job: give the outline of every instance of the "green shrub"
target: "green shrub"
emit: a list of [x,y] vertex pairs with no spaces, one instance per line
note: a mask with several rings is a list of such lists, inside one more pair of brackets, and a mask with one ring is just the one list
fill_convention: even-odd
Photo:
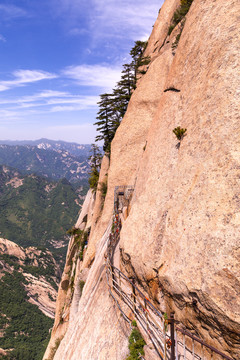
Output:
[[79,282],[79,287],[82,293],[83,289],[84,285],[85,285],[85,281],[81,280]]
[[138,328],[137,329],[137,324],[135,320],[133,320],[132,323],[133,328],[129,338],[129,349],[130,353],[126,360],[138,360],[140,359],[140,355],[144,355],[144,351],[143,349],[146,344]]
[[83,254],[86,243],[88,239],[88,233],[86,230],[83,234],[83,238],[82,236],[80,244],[80,250],[79,255],[81,262],[83,259]]
[[63,338],[63,337],[59,338],[56,339],[54,347],[51,348],[51,351],[49,356],[47,360],[53,360],[54,358],[54,356]]
[[101,194],[103,199],[105,199],[107,192],[107,182],[101,182],[100,184],[100,188]]
[[182,31],[180,31],[180,33],[176,36],[175,40],[172,44],[172,50],[175,50],[177,48],[181,35]]
[[175,27],[176,25],[175,24],[171,24],[169,27],[168,31],[168,35],[170,35]]
[[187,129],[182,128],[179,126],[177,127],[173,130],[173,132],[176,136],[179,141],[181,141],[186,134]]
[[132,326],[135,327],[137,327],[137,323],[134,319],[132,322]]
[[92,188],[94,192],[96,192],[99,178],[99,171],[96,169],[92,169],[92,171],[91,171],[89,179],[88,179],[91,190]]
[[78,228],[73,227],[67,231],[67,234],[71,235],[75,235],[73,236],[77,235],[81,235],[82,231]]
[[168,34],[169,36],[178,23],[182,21],[188,12],[193,1],[194,0],[181,0],[180,6],[178,8],[174,13],[171,23],[168,30]]

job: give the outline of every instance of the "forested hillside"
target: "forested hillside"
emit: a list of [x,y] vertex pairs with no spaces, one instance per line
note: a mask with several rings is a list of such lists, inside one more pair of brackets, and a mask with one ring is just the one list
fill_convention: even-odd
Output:
[[32,247],[24,249],[7,240],[0,239],[0,307],[1,311],[0,318],[0,348],[5,349],[0,352],[0,358],[5,360],[9,359],[22,360],[41,360],[43,353],[49,334],[49,329],[52,325],[52,319],[54,312],[56,296],[56,289],[58,284],[60,273],[59,267],[50,252],[45,250],[40,250]]
[[39,148],[35,146],[25,145],[26,146],[20,145],[11,146],[2,144],[0,147],[0,165],[5,165],[13,167],[27,174],[33,173],[55,180],[59,180],[64,177],[76,185],[76,187],[87,185],[88,174],[89,170],[88,159],[88,155],[73,156],[66,150],[61,149],[53,150],[46,148]]
[[73,226],[77,218],[80,208],[81,199],[76,193],[71,184],[65,178],[58,182],[54,181],[50,181],[43,177],[32,175],[22,175],[18,170],[4,166],[0,166],[0,237],[13,241],[22,246],[43,246],[52,250],[54,254],[65,254],[68,238],[66,231]]

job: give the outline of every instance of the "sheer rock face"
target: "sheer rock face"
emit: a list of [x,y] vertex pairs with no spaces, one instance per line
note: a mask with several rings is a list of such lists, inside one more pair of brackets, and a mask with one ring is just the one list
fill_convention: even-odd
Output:
[[[83,263],[79,265],[75,280],[91,265],[74,318],[70,319],[67,332],[53,359],[124,359],[127,352],[127,332],[122,322],[117,320],[118,313],[109,295],[103,273],[107,230],[110,226],[113,209],[114,189],[116,185],[135,185],[130,214],[122,228],[120,243],[123,253],[129,255],[136,277],[145,287],[151,299],[160,310],[169,312],[175,310],[177,318],[190,329],[194,328],[208,343],[235,356],[238,350],[239,314],[237,293],[239,289],[239,225],[240,221],[239,204],[239,124],[236,91],[237,87],[236,70],[238,49],[237,16],[239,4],[237,0],[219,1],[194,0],[186,19],[184,28],[174,57],[172,46],[180,27],[175,28],[170,36],[166,36],[173,14],[179,4],[180,0],[166,0],[160,12],[146,51],[152,58],[148,71],[139,81],[130,101],[127,112],[112,142],[110,168],[105,160],[101,172],[101,180],[108,171],[108,192],[101,212],[98,204],[93,212],[90,239]],[[180,143],[172,132],[178,126],[187,129],[187,134]],[[197,307],[192,305],[193,298],[197,300]],[[122,271],[126,271],[122,262]]]
[[[174,59],[166,80],[165,89],[174,88],[181,92],[169,91],[162,94],[156,115],[150,127],[146,150],[142,158],[136,181],[135,198],[130,215],[123,227],[121,234],[121,245],[125,253],[131,255],[131,262],[141,281],[154,280],[159,282],[159,291],[155,296],[162,305],[162,310],[170,308],[176,310],[176,316],[185,318],[185,323],[191,322],[203,333],[201,326],[205,320],[209,327],[209,336],[217,338],[226,349],[236,347],[240,345],[237,336],[239,332],[240,311],[239,296],[240,287],[239,278],[239,252],[240,226],[239,187],[240,145],[236,69],[238,58],[237,1],[222,1],[212,2],[195,0],[189,12]],[[172,131],[177,125],[187,129],[187,134],[177,147],[178,141]],[[198,306],[193,312],[192,298],[198,299]],[[199,323],[194,321],[197,316],[204,321]],[[214,320],[214,316],[218,318],[219,324]]]
[[[94,200],[93,211],[91,215],[91,230],[88,247],[84,259],[83,268],[89,266],[93,260],[95,256],[96,250],[96,245],[99,240],[99,235],[101,236],[105,230],[106,226],[103,220],[102,212],[104,203],[104,200],[102,195],[101,188],[103,183],[107,183],[108,179],[109,157],[104,156],[102,160],[100,173],[99,176],[99,181],[97,189],[96,194],[94,194]],[[87,224],[87,228],[90,226]],[[101,218],[101,221],[98,220]],[[90,217],[88,214],[88,218]]]

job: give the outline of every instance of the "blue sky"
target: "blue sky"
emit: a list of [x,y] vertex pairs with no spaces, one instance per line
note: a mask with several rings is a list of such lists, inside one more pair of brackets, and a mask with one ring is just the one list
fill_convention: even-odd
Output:
[[37,139],[43,137],[58,140],[72,141],[80,143],[93,143],[96,134],[94,125],[97,111],[97,103],[100,94],[111,90],[120,78],[122,65],[129,60],[129,52],[133,45],[135,40],[147,40],[162,4],[163,0],[153,0],[149,3],[145,0],[13,0],[0,1],[0,140],[7,140]]

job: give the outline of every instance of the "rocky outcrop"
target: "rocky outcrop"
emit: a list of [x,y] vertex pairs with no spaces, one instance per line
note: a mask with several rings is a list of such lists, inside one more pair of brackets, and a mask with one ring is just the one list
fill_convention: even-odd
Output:
[[[9,240],[0,238],[0,278],[7,273],[12,273],[16,267],[20,273],[21,272],[25,279],[24,287],[26,291],[26,295],[29,302],[35,305],[47,316],[54,319],[57,293],[57,292],[53,284],[58,285],[58,281],[60,270],[50,251],[45,250],[44,253],[40,250],[34,247],[24,248]],[[41,273],[41,268],[46,270],[50,263],[51,264],[55,273],[48,276],[44,275],[44,272]]]
[[[108,295],[107,286],[103,276],[104,262],[104,249],[113,211],[114,191],[116,185],[131,185],[135,187],[129,215],[122,227],[120,239],[120,248],[122,256],[121,270],[135,278],[156,307],[163,312],[175,311],[175,317],[190,330],[194,331],[207,342],[237,359],[240,351],[239,334],[239,239],[239,156],[240,148],[236,69],[238,57],[237,13],[240,5],[237,0],[220,1],[194,0],[184,22],[168,35],[168,29],[174,12],[179,5],[179,1],[166,0],[160,12],[145,53],[153,58],[146,74],[139,79],[137,87],[131,98],[127,112],[112,142],[110,165],[108,172],[108,190],[103,209],[96,208],[87,250],[75,276],[75,290],[78,277],[84,269],[89,268],[83,293],[75,310],[75,317],[69,322],[67,331],[54,359],[123,359],[128,348],[122,322],[116,320],[118,313]],[[186,135],[180,142],[172,131],[178,126],[187,129]],[[105,176],[108,166],[104,165],[101,174]]]

